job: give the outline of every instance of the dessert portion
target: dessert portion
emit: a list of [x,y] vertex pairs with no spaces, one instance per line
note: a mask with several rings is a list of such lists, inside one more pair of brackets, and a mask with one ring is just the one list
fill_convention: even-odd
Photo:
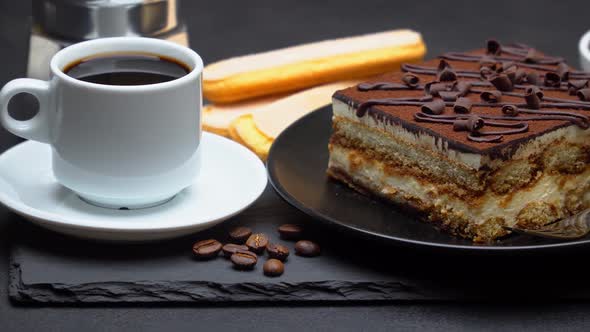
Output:
[[262,96],[291,92],[326,83],[365,77],[397,69],[402,62],[421,60],[425,52],[425,47],[420,34],[410,30],[393,30],[374,34],[330,40],[300,45],[267,52],[242,56],[221,61],[205,66],[203,74],[203,96],[214,103],[231,103]]
[[333,133],[329,144],[330,158],[327,172],[329,176],[363,193],[374,195],[415,212],[445,231],[478,242],[488,242],[509,233],[503,226],[535,228],[568,216],[590,207],[590,118],[590,102],[589,73],[578,71],[565,64],[563,58],[545,55],[524,44],[502,45],[491,39],[484,49],[467,52],[451,52],[421,64],[403,64],[401,70],[337,92],[333,96]]

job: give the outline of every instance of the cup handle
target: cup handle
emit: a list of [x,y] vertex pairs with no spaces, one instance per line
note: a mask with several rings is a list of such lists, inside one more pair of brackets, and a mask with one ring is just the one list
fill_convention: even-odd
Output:
[[[50,142],[49,117],[50,84],[49,82],[35,79],[23,78],[10,81],[0,91],[0,100],[1,110],[0,119],[4,127],[12,133],[23,138],[47,143]],[[8,112],[8,104],[11,98],[19,93],[27,93],[36,97],[39,104],[39,109],[37,114],[32,118],[28,120],[22,121],[14,119]]]

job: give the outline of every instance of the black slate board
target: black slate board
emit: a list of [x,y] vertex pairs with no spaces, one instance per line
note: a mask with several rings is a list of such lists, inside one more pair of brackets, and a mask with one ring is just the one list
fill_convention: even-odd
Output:
[[[10,264],[10,298],[18,302],[57,303],[168,302],[172,303],[203,302],[228,303],[250,301],[404,301],[447,300],[556,298],[569,299],[590,298],[590,286],[584,279],[584,252],[579,251],[540,256],[476,255],[448,252],[439,254],[408,247],[397,247],[363,239],[320,224],[280,200],[269,187],[256,204],[242,214],[219,226],[197,235],[160,243],[128,245],[118,245],[83,241],[59,235],[22,222],[12,229],[14,239]],[[260,262],[254,271],[240,272],[233,270],[230,263],[221,257],[212,261],[194,261],[190,248],[195,239],[213,237],[223,240],[226,229],[234,225],[248,225],[277,239],[276,226],[288,222],[304,222],[311,231],[310,237],[322,244],[323,254],[318,258],[304,258],[291,255],[286,265],[286,273],[277,279],[263,276]],[[2,208],[0,215],[12,218],[19,218]],[[293,250],[293,242],[280,241],[288,244]]]

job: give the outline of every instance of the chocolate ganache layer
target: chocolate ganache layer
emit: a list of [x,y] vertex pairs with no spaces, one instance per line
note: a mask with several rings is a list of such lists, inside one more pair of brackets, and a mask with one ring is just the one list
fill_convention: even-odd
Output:
[[335,93],[334,98],[355,107],[357,117],[372,116],[375,120],[401,126],[411,132],[428,134],[438,139],[444,140],[449,148],[464,152],[487,155],[493,158],[508,158],[524,143],[548,132],[569,126],[577,126],[583,129],[590,128],[590,73],[579,71],[570,67],[559,57],[547,56],[524,44],[500,45],[496,40],[488,40],[486,48],[465,53],[451,52],[420,64],[404,64],[401,71],[383,75],[371,81]]

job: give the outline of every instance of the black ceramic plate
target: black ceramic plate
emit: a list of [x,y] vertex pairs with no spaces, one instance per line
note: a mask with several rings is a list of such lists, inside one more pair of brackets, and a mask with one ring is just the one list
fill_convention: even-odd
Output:
[[409,216],[397,210],[395,206],[364,196],[339,183],[329,180],[325,173],[328,160],[327,146],[331,130],[331,107],[325,107],[309,114],[294,123],[277,137],[270,151],[267,165],[271,183],[277,191],[287,202],[311,216],[346,228],[352,231],[401,244],[438,248],[486,251],[497,251],[515,250],[524,251],[544,249],[555,249],[582,245],[590,243],[590,238],[567,242],[516,235],[511,235],[499,241],[489,245],[474,244],[470,241],[457,238],[437,230],[429,224]]

